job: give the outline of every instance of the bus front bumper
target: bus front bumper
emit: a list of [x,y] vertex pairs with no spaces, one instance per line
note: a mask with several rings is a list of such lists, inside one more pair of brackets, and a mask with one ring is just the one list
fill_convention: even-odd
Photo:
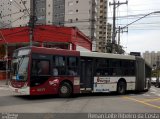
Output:
[[12,91],[14,95],[30,95],[30,87],[16,88],[13,87],[9,85],[10,90]]

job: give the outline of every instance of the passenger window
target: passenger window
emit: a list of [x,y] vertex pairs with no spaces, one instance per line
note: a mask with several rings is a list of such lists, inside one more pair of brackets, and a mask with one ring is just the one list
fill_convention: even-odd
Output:
[[49,61],[43,60],[33,60],[32,63],[32,75],[50,75],[50,71],[49,68],[50,70],[49,65],[50,67],[49,63],[50,65]]
[[53,67],[52,72],[53,76],[66,75],[66,68],[65,57],[63,56],[54,56],[53,59]]
[[78,74],[78,58],[74,57],[68,57],[67,61],[68,67],[67,69],[68,75],[77,76]]

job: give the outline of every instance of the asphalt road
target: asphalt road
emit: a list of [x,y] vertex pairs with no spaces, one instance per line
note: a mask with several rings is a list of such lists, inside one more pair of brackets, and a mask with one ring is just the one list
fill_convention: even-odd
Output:
[[38,96],[34,97],[26,96],[16,96],[11,93],[8,88],[9,87],[0,87],[0,112],[22,113],[125,113],[156,113],[160,113],[160,88],[158,88],[152,87],[149,92],[137,93],[132,92],[122,96],[117,95],[113,93],[109,94],[81,94],[76,96],[72,98],[59,98],[56,96]]

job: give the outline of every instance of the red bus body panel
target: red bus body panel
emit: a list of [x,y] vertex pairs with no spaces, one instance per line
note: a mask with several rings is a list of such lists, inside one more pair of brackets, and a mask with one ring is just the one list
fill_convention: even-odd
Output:
[[[74,77],[50,77],[52,78],[48,78],[50,79],[48,80],[43,84],[39,86],[37,86],[31,87],[30,91],[30,95],[39,95],[54,94],[58,94],[59,90],[60,83],[65,80],[72,82],[72,84],[74,84]],[[80,85],[73,85],[73,95],[74,94],[80,93]],[[59,83],[51,83],[56,79],[60,80],[59,81]]]
[[[70,81],[73,85],[73,94],[80,93],[80,85],[74,85],[74,77],[72,76],[61,76],[57,77],[51,77],[43,84],[39,86],[36,86],[30,89],[30,95],[36,95],[51,94],[58,94],[60,83],[65,80]],[[31,53],[36,53],[50,55],[56,55],[71,56],[75,56],[79,57],[80,56],[80,52],[78,51],[73,51],[61,49],[46,48],[38,47],[32,47],[31,49]],[[55,84],[51,85],[50,82],[51,82],[56,79],[59,81],[55,86]],[[30,77],[30,72],[29,75]]]

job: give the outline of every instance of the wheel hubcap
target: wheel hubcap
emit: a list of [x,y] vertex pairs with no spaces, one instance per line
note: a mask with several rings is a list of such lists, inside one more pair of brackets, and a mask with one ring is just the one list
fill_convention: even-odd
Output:
[[120,86],[120,92],[123,92],[123,86]]
[[65,94],[66,93],[68,92],[68,88],[66,86],[62,86],[61,89],[61,93]]
[[122,94],[124,91],[124,86],[122,85],[119,86],[119,90]]

